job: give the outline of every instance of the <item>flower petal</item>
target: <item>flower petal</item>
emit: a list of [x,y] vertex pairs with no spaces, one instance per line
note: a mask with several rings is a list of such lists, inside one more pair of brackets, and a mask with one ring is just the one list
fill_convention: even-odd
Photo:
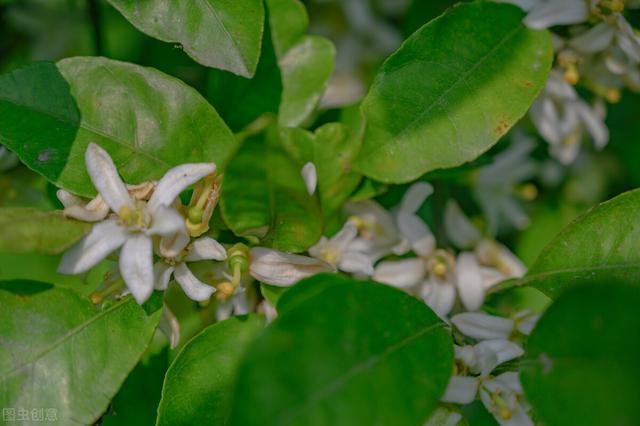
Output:
[[615,34],[615,30],[613,26],[606,22],[601,22],[585,32],[570,40],[570,46],[584,53],[594,53],[599,52],[607,48],[612,42]]
[[307,162],[301,169],[301,175],[304,181],[308,194],[311,195],[315,192],[317,184],[317,173],[315,165],[311,162]]
[[121,251],[119,262],[120,272],[128,288],[136,300],[138,304],[142,304],[148,299],[152,292],[154,287],[154,277],[152,249],[152,241],[149,236],[142,234],[129,235]]
[[453,200],[449,200],[445,206],[444,225],[447,236],[456,247],[462,249],[468,249],[472,247],[481,239],[481,235],[477,228],[473,225],[469,219],[464,213],[458,204],[458,203]]
[[524,350],[518,345],[507,340],[499,339],[492,339],[490,340],[485,340],[475,345],[474,349],[477,355],[477,372],[484,376],[488,375],[490,373],[499,365],[524,355]]
[[80,206],[84,204],[84,200],[81,198],[67,191],[62,189],[57,189],[56,196],[66,209],[67,208],[73,206]]
[[332,266],[315,258],[287,253],[272,249],[261,247],[253,247],[250,251],[250,264],[249,271],[252,276],[259,281],[276,286],[289,286],[294,284],[301,279],[322,272],[331,272],[335,270]]
[[127,231],[123,228],[119,226],[115,220],[108,220],[95,224],[89,234],[73,246],[65,253],[58,268],[58,273],[69,274],[80,274],[87,271],[111,253],[123,245],[128,235]]
[[416,285],[423,279],[426,273],[426,266],[424,261],[419,258],[412,258],[394,261],[385,261],[381,262],[375,267],[373,276],[374,280],[400,288],[406,289]]
[[171,349],[175,349],[179,343],[180,339],[180,328],[179,323],[176,317],[166,304],[164,304],[161,316],[159,325],[159,329],[166,335],[169,340]]
[[373,275],[374,271],[373,263],[370,257],[363,253],[352,251],[346,251],[343,255],[338,266],[339,269],[345,272],[367,276],[368,277]]
[[430,248],[435,248],[435,238],[427,224],[423,220],[413,213],[409,213],[399,210],[396,217],[398,228],[402,237],[407,240],[412,248],[415,246],[419,247],[422,251],[429,251],[426,255],[430,254]]
[[186,234],[186,230],[185,219],[174,208],[161,205],[152,213],[151,225],[146,231],[148,235],[170,236],[180,232]]
[[426,182],[416,182],[408,188],[402,199],[399,210],[406,213],[416,213],[426,199],[433,193],[433,189],[432,185]]
[[588,19],[589,12],[586,0],[549,0],[547,1],[541,1],[535,6],[531,10],[524,20],[525,25],[534,29],[544,29],[552,26],[574,24],[584,22]]
[[480,340],[491,339],[508,339],[513,330],[514,324],[513,320],[483,313],[463,313],[452,316],[451,321],[464,335]]
[[93,184],[104,200],[113,212],[117,213],[125,206],[132,206],[133,202],[125,185],[118,174],[117,170],[113,161],[107,152],[95,143],[90,143],[85,154],[85,159],[87,170]]
[[182,232],[178,232],[171,235],[161,237],[158,247],[158,251],[159,255],[165,258],[169,259],[178,257],[190,242],[190,237],[186,233]]
[[227,259],[227,253],[224,247],[214,239],[209,237],[202,237],[191,242],[191,248],[185,259],[187,261],[212,260],[222,261]]
[[190,163],[177,166],[167,171],[158,183],[148,203],[149,212],[154,212],[159,206],[170,206],[180,193],[189,186],[206,176],[215,172],[217,166],[213,163]]
[[470,403],[474,400],[478,390],[479,384],[478,379],[474,377],[452,376],[447,387],[444,395],[441,399],[441,401],[445,402],[461,404],[466,404]]
[[215,288],[204,283],[197,279],[184,263],[180,263],[175,269],[174,274],[175,279],[182,288],[185,294],[191,299],[197,301],[204,301],[209,299],[216,290]]
[[455,287],[452,283],[444,282],[440,282],[434,279],[431,279],[425,282],[421,295],[426,304],[438,315],[443,318],[452,310],[455,303]]
[[169,265],[163,261],[159,261],[154,264],[154,288],[157,290],[166,290],[170,281],[171,276],[173,273],[175,268]]
[[478,263],[474,254],[469,252],[463,252],[458,255],[456,272],[457,276],[456,284],[460,298],[465,308],[469,311],[476,311],[482,306],[485,296],[485,288],[480,266]]
[[64,215],[68,217],[74,218],[82,221],[93,222],[104,220],[109,213],[109,207],[104,200],[102,196],[98,195],[84,206],[82,205],[73,205],[69,206],[64,209]]

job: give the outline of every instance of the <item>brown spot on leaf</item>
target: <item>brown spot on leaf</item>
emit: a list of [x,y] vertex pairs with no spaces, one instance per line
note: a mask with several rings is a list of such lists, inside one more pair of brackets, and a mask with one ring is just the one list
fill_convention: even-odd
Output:
[[495,134],[499,137],[500,137],[506,133],[510,126],[509,122],[505,119],[503,118],[498,121],[497,125],[493,129]]
[[521,83],[524,86],[530,88],[534,87],[534,83],[532,81],[528,80],[521,80],[520,84]]

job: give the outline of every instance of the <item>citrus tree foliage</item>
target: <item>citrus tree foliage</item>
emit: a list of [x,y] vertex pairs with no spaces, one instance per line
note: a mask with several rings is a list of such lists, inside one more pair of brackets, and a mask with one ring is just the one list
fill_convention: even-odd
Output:
[[439,1],[162,0],[16,1],[0,1],[0,402],[3,424],[124,425],[475,425],[636,425],[640,384],[637,307],[640,300],[640,194],[638,190],[638,127],[633,114],[640,106],[640,42],[636,2],[615,0]]

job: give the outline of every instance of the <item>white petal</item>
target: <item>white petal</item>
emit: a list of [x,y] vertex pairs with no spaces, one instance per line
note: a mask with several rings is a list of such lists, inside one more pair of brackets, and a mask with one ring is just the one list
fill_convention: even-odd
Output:
[[473,253],[465,252],[461,252],[457,259],[457,280],[456,282],[460,298],[465,308],[470,311],[476,311],[482,306],[485,296],[485,288],[480,267]]
[[303,278],[322,272],[327,272],[334,271],[333,267],[325,262],[310,257],[286,253],[273,249],[261,247],[253,247],[250,251],[250,265],[249,269],[251,276],[260,281],[269,284],[279,286],[289,286],[294,284]]
[[593,138],[596,148],[601,149],[606,145],[609,139],[609,131],[603,119],[599,117],[589,105],[584,102],[579,102],[575,104],[576,110],[587,130]]
[[160,256],[170,259],[173,258],[178,257],[190,242],[190,237],[186,233],[182,232],[178,232],[171,235],[165,236],[160,239],[158,250]]
[[317,173],[315,165],[311,162],[307,162],[301,169],[301,175],[304,181],[308,194],[311,195],[315,192],[317,184]]
[[538,320],[539,320],[540,316],[539,314],[530,315],[530,314],[523,319],[517,321],[517,327],[518,331],[525,335],[529,335],[535,327]]
[[425,258],[431,255],[435,251],[437,242],[435,237],[431,232],[427,235],[423,236],[423,237],[412,242],[412,249],[417,255]]
[[330,238],[329,243],[337,249],[339,253],[344,252],[351,243],[356,237],[358,232],[357,227],[353,223],[348,221],[343,226],[340,231]]
[[106,218],[109,213],[109,207],[101,196],[99,195],[85,205],[70,205],[64,209],[64,215],[73,218],[83,221],[92,222],[100,221]]
[[88,173],[95,187],[105,201],[109,206],[113,212],[117,213],[125,206],[132,206],[133,202],[125,185],[119,176],[112,159],[106,151],[94,143],[90,143],[85,154],[85,160]]
[[81,198],[63,189],[59,189],[56,193],[58,200],[62,203],[65,208],[73,206],[80,206],[84,204],[84,200]]
[[495,382],[504,387],[518,394],[523,394],[523,389],[517,372],[505,372],[495,377]]
[[507,278],[522,277],[526,273],[527,269],[520,259],[504,245],[498,243],[498,253],[499,259],[504,267],[509,271]]
[[444,282],[440,282],[434,279],[429,279],[424,286],[421,295],[426,304],[437,314],[442,318],[446,317],[453,308],[455,301],[455,287],[452,283]]
[[136,300],[138,304],[142,304],[148,299],[152,292],[154,287],[154,277],[152,249],[152,241],[149,236],[142,234],[129,235],[121,251],[119,262],[120,272],[128,288]]
[[480,233],[464,213],[458,204],[453,200],[449,200],[446,205],[444,219],[444,226],[448,237],[457,248],[464,249],[468,249],[474,246],[481,238]]
[[584,53],[594,53],[602,51],[610,45],[615,34],[615,31],[613,26],[606,22],[601,22],[585,32],[574,38],[570,42],[570,46]]
[[408,213],[401,210],[396,215],[398,228],[402,237],[410,242],[411,246],[413,246],[415,242],[428,238],[433,235],[428,226],[423,220],[413,213]]
[[419,258],[412,258],[393,261],[385,261],[381,262],[375,267],[373,276],[374,280],[400,288],[406,289],[416,285],[423,279],[426,273],[426,266],[424,261]]
[[363,253],[351,251],[346,251],[343,255],[338,266],[341,271],[368,276],[372,276],[374,272],[373,263],[369,256]]
[[209,237],[202,237],[195,240],[191,243],[191,248],[185,259],[188,261],[211,260],[216,260],[221,261],[227,259],[227,253],[224,247],[214,239]]
[[159,329],[166,335],[169,340],[170,346],[171,349],[175,349],[179,343],[180,337],[180,328],[179,323],[176,317],[166,304],[164,304],[161,316],[159,325]]
[[161,205],[153,212],[151,220],[151,226],[147,229],[147,233],[151,235],[170,236],[176,233],[181,232],[186,234],[186,230],[185,219],[174,208]]
[[215,163],[192,163],[181,165],[173,168],[166,172],[157,185],[152,196],[150,198],[148,204],[149,211],[152,212],[161,205],[168,206],[172,204],[179,194],[189,186],[206,176],[215,172],[216,168]]
[[233,307],[233,311],[235,315],[245,315],[251,311],[251,305],[246,292],[240,292],[233,297],[232,301]]
[[440,401],[461,404],[466,404],[470,403],[474,400],[477,393],[479,384],[478,379],[474,377],[456,376],[452,376],[446,389],[445,393]]
[[407,213],[415,213],[429,196],[433,193],[433,189],[432,185],[426,182],[416,182],[406,191],[401,202],[400,211]]
[[233,310],[233,305],[231,300],[227,300],[223,301],[218,301],[216,307],[216,322],[220,322],[227,319],[232,316]]
[[523,21],[528,27],[536,29],[543,29],[557,25],[563,25],[581,23],[587,20],[589,12],[587,2],[583,0],[550,0],[541,2],[533,8]]
[[524,350],[518,345],[507,340],[499,339],[494,339],[490,340],[485,340],[474,346],[477,356],[477,370],[482,376],[486,376],[494,370],[497,366],[501,364],[519,357],[524,354]]
[[204,283],[197,279],[184,263],[180,263],[175,269],[174,274],[175,279],[182,288],[185,294],[191,299],[197,301],[204,301],[209,299],[216,290],[215,288]]
[[58,272],[65,274],[79,274],[87,271],[111,253],[120,247],[125,241],[128,234],[126,230],[119,226],[115,220],[108,220],[95,224],[89,234],[73,246],[64,255],[58,268]]
[[163,261],[159,261],[154,264],[154,288],[157,290],[166,290],[170,281],[171,276],[174,272],[174,268]]
[[480,340],[489,339],[508,339],[513,330],[514,324],[513,320],[483,313],[463,313],[452,316],[451,321],[464,335]]

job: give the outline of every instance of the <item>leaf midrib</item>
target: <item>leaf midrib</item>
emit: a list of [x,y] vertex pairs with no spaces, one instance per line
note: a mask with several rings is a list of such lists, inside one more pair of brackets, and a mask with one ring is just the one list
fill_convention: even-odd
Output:
[[296,418],[305,411],[318,403],[334,394],[351,380],[361,374],[370,370],[382,361],[389,356],[411,344],[416,340],[434,330],[446,326],[442,321],[425,327],[413,334],[390,346],[379,354],[375,354],[360,362],[341,375],[335,378],[325,386],[313,393],[305,400],[296,406],[288,406],[289,410],[281,413],[277,419],[273,424],[284,425],[289,424]]
[[128,304],[132,303],[132,299],[128,299],[128,300],[121,302],[106,309],[70,330],[42,350],[35,356],[31,359],[17,366],[12,369],[2,373],[0,377],[0,381],[3,381],[22,371],[24,368],[38,361],[66,341],[72,338],[82,332],[92,324],[108,314],[117,310]]
[[398,144],[398,139],[407,133],[427,115],[430,113],[435,106],[440,104],[445,97],[461,83],[465,81],[473,72],[497,52],[504,44],[510,40],[520,31],[524,29],[521,23],[518,23],[518,26],[512,30],[505,36],[471,67],[465,72],[461,74],[459,78],[436,99],[415,118],[402,129],[394,134],[392,138],[386,139],[377,144],[369,151],[368,155],[371,156],[383,148],[391,144]]

